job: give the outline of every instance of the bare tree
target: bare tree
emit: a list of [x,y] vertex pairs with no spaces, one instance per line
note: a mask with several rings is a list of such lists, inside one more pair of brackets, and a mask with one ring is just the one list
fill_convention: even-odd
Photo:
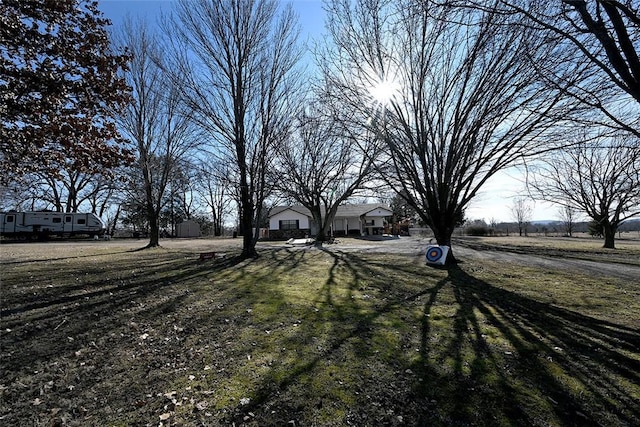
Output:
[[[535,40],[536,31],[519,26],[497,25],[497,21],[510,19],[487,11],[457,9],[428,2],[400,1],[360,1],[353,3],[336,0],[329,3],[328,29],[337,48],[322,53],[326,60],[322,68],[331,78],[332,96],[342,99],[345,109],[357,111],[382,144],[387,162],[378,166],[389,185],[405,197],[407,202],[432,229],[439,245],[450,245],[455,226],[462,220],[464,210],[487,180],[497,172],[527,156],[548,149],[554,140],[550,133],[557,121],[553,114],[561,108],[565,114],[572,108],[572,104],[563,104],[564,96],[562,89],[552,90],[539,83],[539,77],[530,65],[532,59],[542,62],[551,54],[551,48]],[[451,250],[449,262],[456,261]]]
[[[640,137],[638,107],[640,100],[640,8],[636,0],[613,1],[609,0],[569,0],[542,2],[534,2],[523,0],[499,0],[494,2],[451,0],[446,3],[462,7],[493,11],[504,16],[519,15],[522,19],[515,22],[540,30],[539,42],[554,46],[553,55],[542,66],[532,62],[532,67],[538,70],[542,78],[551,86],[564,86],[567,92],[589,108],[602,113],[605,119],[599,123],[620,128]],[[575,79],[572,70],[586,68],[591,70],[588,78]]]
[[110,179],[103,177],[99,177],[90,184],[90,194],[87,200],[91,207],[91,212],[96,214],[102,218],[107,225],[107,234],[112,235],[114,234],[117,226],[121,210],[121,205],[127,183],[123,172],[118,179]]
[[298,33],[297,20],[291,5],[285,6],[278,15],[279,3],[274,0],[179,0],[177,4],[175,17],[165,30],[173,35],[176,56],[170,68],[181,78],[183,94],[197,113],[198,122],[209,135],[210,141],[215,145],[211,151],[218,151],[221,158],[232,157],[240,208],[240,231],[243,236],[242,258],[258,256],[255,247],[258,236],[256,220],[261,217],[264,200],[269,192],[266,175],[274,156],[274,149],[287,135],[292,110],[296,107],[290,96],[297,85],[295,67],[302,53],[296,46]]
[[94,184],[108,178],[97,174],[89,174],[75,168],[70,164],[65,164],[65,167],[60,168],[56,174],[44,173],[41,174],[41,185],[48,188],[44,191],[49,195],[48,201],[54,205],[56,211],[63,212],[78,212],[82,204],[90,199],[94,190]]
[[569,204],[564,206],[560,206],[558,210],[558,214],[563,226],[565,234],[572,238],[575,227],[577,219],[578,213],[577,209]]
[[23,178],[19,181],[12,181],[9,185],[5,186],[0,185],[0,211],[14,210],[19,211],[31,211],[36,210],[36,203],[41,203],[42,199],[42,187],[40,178],[34,174],[23,175]]
[[278,151],[278,161],[273,169],[274,179],[278,192],[288,199],[293,200],[309,210],[313,219],[311,231],[319,245],[326,240],[339,205],[355,194],[373,173],[372,157],[362,152],[361,147],[368,145],[366,139],[356,142],[349,128],[343,128],[340,121],[336,121],[320,108],[311,108],[299,114],[296,120],[296,129]]
[[528,202],[526,198],[522,197],[515,198],[511,207],[511,212],[514,220],[516,221],[519,233],[519,236],[528,235],[527,231],[532,219],[533,211],[533,207]]
[[197,170],[194,164],[190,162],[181,162],[180,166],[175,172],[172,181],[172,191],[175,195],[175,199],[179,204],[180,213],[183,215],[182,219],[192,219],[197,210],[196,204]]
[[23,175],[20,181],[13,181],[5,188],[12,191],[5,193],[2,198],[9,202],[19,200],[15,207],[22,205],[22,209],[30,209],[23,203],[31,199],[32,206],[36,203],[46,206],[46,209],[61,212],[72,212],[89,211],[101,215],[106,211],[106,206],[120,183],[117,177],[124,166],[111,168],[106,175],[98,172],[92,173],[76,168],[72,161],[60,162],[60,166],[54,173],[44,170],[26,175]]
[[615,233],[619,226],[627,219],[640,215],[640,143],[632,136],[616,137],[586,138],[569,149],[546,157],[535,170],[530,185],[539,196],[546,200],[564,205],[586,213],[601,228],[605,248],[615,248]]
[[140,185],[142,191],[133,191],[132,196],[144,194],[143,204],[145,208],[150,233],[148,247],[159,247],[160,215],[166,199],[167,187],[178,164],[196,145],[190,111],[183,102],[178,89],[172,80],[168,79],[156,62],[161,58],[159,41],[142,22],[134,23],[130,21],[124,25],[120,42],[127,46],[133,57],[129,70],[125,75],[127,82],[133,89],[132,100],[120,115],[119,122],[123,135],[135,145],[140,180],[132,180],[132,186]]
[[212,219],[214,236],[221,236],[223,232],[224,220],[229,212],[232,201],[229,176],[229,171],[222,162],[215,162],[212,164],[206,163],[199,166],[197,178],[198,184],[197,188],[201,198],[208,208]]

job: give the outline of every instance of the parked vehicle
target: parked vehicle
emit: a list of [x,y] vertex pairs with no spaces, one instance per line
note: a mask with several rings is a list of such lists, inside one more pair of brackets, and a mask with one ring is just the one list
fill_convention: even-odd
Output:
[[40,238],[45,238],[49,236],[54,236],[69,237],[78,235],[101,236],[105,233],[106,227],[102,220],[96,215],[92,213],[71,213],[42,211],[36,212],[10,212],[0,212],[0,236],[14,238],[22,240]]

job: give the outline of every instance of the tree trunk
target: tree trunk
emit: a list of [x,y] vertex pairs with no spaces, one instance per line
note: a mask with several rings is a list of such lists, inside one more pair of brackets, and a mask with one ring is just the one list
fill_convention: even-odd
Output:
[[615,239],[616,227],[613,227],[610,222],[606,221],[602,223],[602,227],[604,238],[604,248],[615,249]]
[[320,211],[319,207],[312,212],[313,221],[315,222],[316,231],[315,236],[316,243],[322,244],[322,242],[326,241],[326,236]]
[[117,224],[121,211],[121,207],[122,206],[118,205],[115,215],[114,215],[112,224],[111,228],[108,232],[109,235],[113,236],[115,233]]
[[212,220],[213,226],[213,232],[214,236],[219,236],[218,221],[218,219],[216,214],[216,210],[217,209],[213,208],[211,210],[213,221]]
[[241,227],[243,239],[243,247],[241,255],[241,259],[254,258],[259,257],[255,247],[255,241],[252,230],[253,228],[253,206],[246,184],[241,189],[241,205],[242,216],[240,225]]
[[[241,255],[241,259],[256,258],[257,256],[257,252],[253,243],[253,236],[251,232],[247,232],[245,231],[243,235],[243,249]],[[247,225],[245,224],[245,230]]]
[[160,246],[159,241],[159,225],[158,216],[154,212],[149,214],[148,218],[149,220],[149,230],[150,234],[149,237],[149,242],[147,246],[149,248],[158,247]]
[[453,249],[451,245],[451,238],[453,234],[454,228],[454,224],[449,224],[450,220],[444,219],[443,221],[439,221],[438,225],[432,225],[431,228],[434,233],[436,239],[436,243],[440,246],[448,246],[449,248],[446,261],[446,265],[453,265],[457,264],[457,261],[453,254]]
[[251,258],[255,258],[258,256],[257,252],[255,248],[255,241],[253,237],[252,228],[251,214],[245,210],[242,222],[241,227],[243,231],[243,247],[241,255],[243,259]]

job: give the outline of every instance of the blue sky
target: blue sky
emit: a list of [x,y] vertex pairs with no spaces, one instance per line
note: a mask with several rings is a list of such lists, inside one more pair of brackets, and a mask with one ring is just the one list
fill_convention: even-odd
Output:
[[[519,174],[516,170],[501,172],[486,184],[467,210],[467,219],[483,219],[488,222],[494,219],[501,221],[513,221],[511,210],[514,196],[523,195],[524,185],[519,178]],[[155,22],[162,12],[168,12],[172,7],[173,0],[98,0],[100,9],[112,22],[114,27],[120,25],[127,13],[134,18],[139,17],[146,19],[151,23]],[[324,30],[324,21],[325,13],[322,7],[322,0],[293,0],[292,3],[299,15],[303,38],[320,38]],[[534,208],[533,220],[554,220],[558,218],[558,208],[550,204],[532,201],[531,203]]]
[[[152,22],[159,16],[161,11],[169,11],[172,6],[173,0],[98,0],[99,8],[107,18],[111,19],[115,27],[119,24],[127,13],[131,14],[134,17],[138,16],[147,19]],[[293,0],[291,2],[296,11],[299,13],[303,36],[318,36],[323,32],[324,18],[325,14],[322,7],[322,0]]]

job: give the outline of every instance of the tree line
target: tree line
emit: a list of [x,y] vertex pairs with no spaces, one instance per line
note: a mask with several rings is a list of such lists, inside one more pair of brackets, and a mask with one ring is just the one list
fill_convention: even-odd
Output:
[[[433,231],[438,244],[450,246],[454,228],[465,219],[465,209],[492,176],[509,166],[523,169],[531,195],[588,215],[601,228],[605,247],[614,247],[615,232],[625,220],[640,214],[640,12],[634,1],[576,0],[533,2],[522,0],[466,1],[326,0],[325,34],[310,47],[301,43],[299,21],[292,7],[273,0],[176,0],[173,10],[154,25],[129,19],[121,27],[111,28],[95,1],[26,2],[9,0],[0,4],[1,95],[0,160],[4,208],[25,208],[43,203],[57,210],[73,211],[86,204],[97,214],[123,218],[143,217],[150,230],[149,246],[158,246],[162,219],[168,214],[188,217],[205,208],[218,234],[230,209],[236,210],[244,257],[256,256],[257,227],[270,203],[294,203],[308,207],[319,230],[317,240],[325,240],[338,205],[360,194],[395,194]],[[312,66],[303,60],[310,51],[314,58]]]

